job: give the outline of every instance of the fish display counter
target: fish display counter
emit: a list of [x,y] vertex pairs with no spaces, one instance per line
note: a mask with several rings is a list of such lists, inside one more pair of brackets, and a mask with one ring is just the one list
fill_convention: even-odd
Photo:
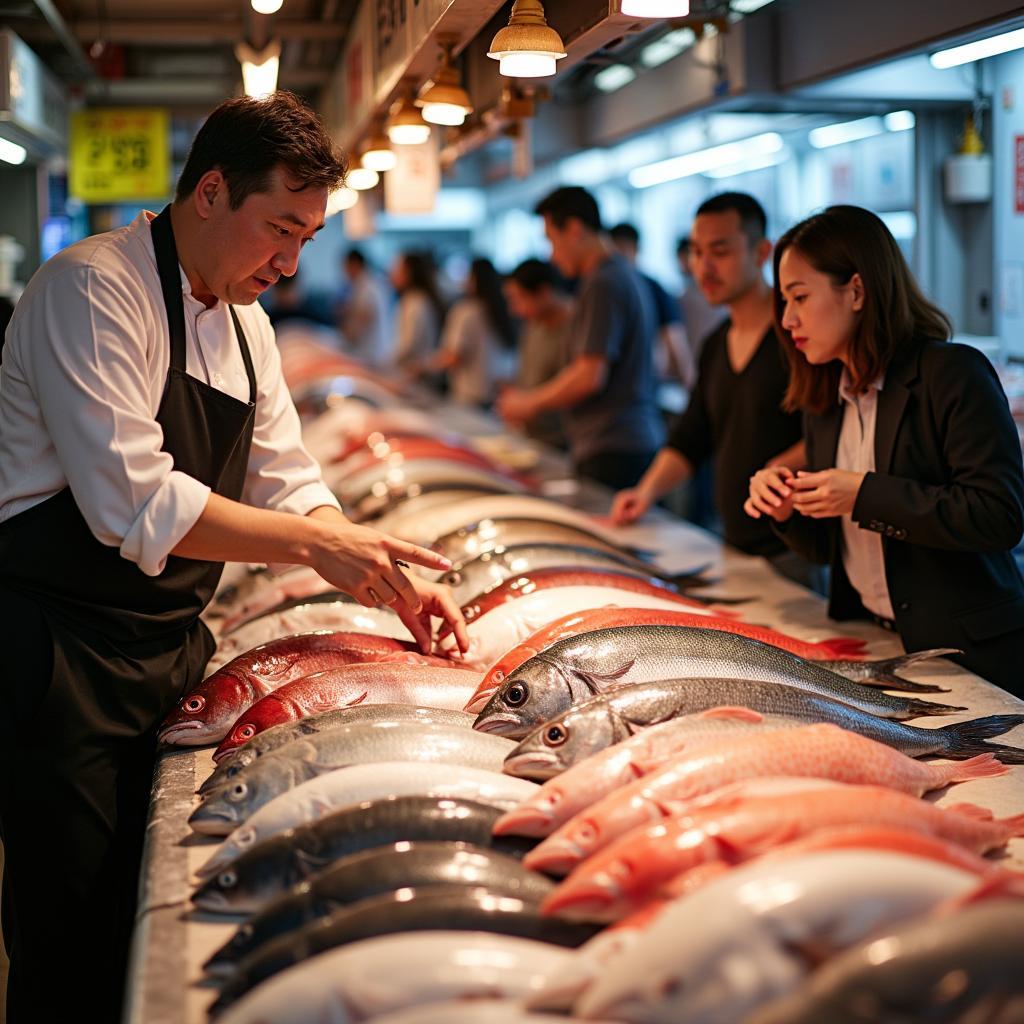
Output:
[[896,636],[867,622],[835,624],[820,597],[662,510],[625,529],[607,525],[608,493],[571,478],[561,458],[504,434],[492,420],[466,409],[388,398],[378,382],[369,401],[331,401],[320,354],[308,379],[294,353],[287,361],[310,447],[349,512],[377,528],[442,552],[454,563],[445,577],[467,615],[471,648],[455,658],[452,637],[422,654],[393,613],[356,605],[308,571],[231,566],[207,620],[219,641],[208,675],[165,721],[151,807],[125,1019],[133,1024],[179,1024],[375,1020],[383,1023],[564,1020],[773,1022],[884,1020],[926,999],[934,1020],[1024,1020],[1024,986],[1011,954],[1024,924],[1024,703],[957,666],[939,651],[905,655]]

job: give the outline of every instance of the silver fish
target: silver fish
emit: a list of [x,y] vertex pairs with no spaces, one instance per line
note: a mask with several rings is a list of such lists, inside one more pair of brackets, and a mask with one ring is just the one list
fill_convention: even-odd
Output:
[[259,758],[280,748],[292,741],[316,733],[326,732],[340,726],[360,722],[395,721],[416,721],[456,726],[472,726],[473,716],[465,712],[436,708],[399,704],[372,704],[336,709],[274,726],[258,734],[238,750],[224,759],[198,789],[199,794],[208,793],[222,786]]
[[946,714],[965,709],[885,693],[852,681],[782,649],[745,636],[698,627],[641,625],[614,627],[587,633],[560,641],[524,663],[508,677],[477,718],[474,728],[517,738],[591,696],[625,684],[686,676],[740,678],[789,685],[841,701],[870,714],[897,719]]
[[511,746],[510,742],[459,727],[414,722],[357,723],[293,741],[253,763],[226,786],[210,794],[188,819],[195,831],[207,834],[227,834],[274,798],[301,784],[335,769],[358,764],[400,761],[440,762],[498,771]]
[[990,751],[1007,764],[1024,764],[1024,749],[985,742],[1024,723],[1024,714],[990,716],[937,728],[922,729],[862,712],[839,701],[785,685],[737,679],[707,678],[666,680],[630,685],[581,703],[532,731],[506,758],[505,771],[531,778],[552,776],[652,725],[716,707],[745,707],[758,712],[806,723],[828,722],[886,744],[912,757],[931,755],[960,760]]
[[1024,904],[1019,900],[993,900],[967,907],[954,914],[917,921],[845,952],[824,964],[798,991],[754,1014],[749,1024],[861,1024],[867,1020],[891,1024],[915,1024],[925,1019],[931,1024],[1021,1024],[1024,1020],[1024,982],[1020,943],[1024,930]]

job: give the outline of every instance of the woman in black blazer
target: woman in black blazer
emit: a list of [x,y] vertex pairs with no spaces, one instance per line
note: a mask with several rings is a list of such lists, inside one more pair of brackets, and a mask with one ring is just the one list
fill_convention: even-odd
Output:
[[1024,533],[1024,482],[1020,441],[998,378],[986,357],[970,347],[949,343],[950,320],[922,296],[891,234],[878,216],[854,206],[834,206],[796,225],[780,239],[775,254],[776,329],[791,368],[785,408],[803,410],[808,469],[795,474],[784,466],[760,470],[752,479],[746,511],[756,518],[768,514],[789,546],[806,559],[832,564],[829,613],[836,620],[870,616],[899,633],[908,651],[943,646],[963,651],[954,660],[1015,694],[1024,697],[1024,581],[1011,552]]

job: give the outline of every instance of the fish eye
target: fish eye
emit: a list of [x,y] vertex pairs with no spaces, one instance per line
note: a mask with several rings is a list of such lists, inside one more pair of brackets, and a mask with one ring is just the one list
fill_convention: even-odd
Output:
[[546,728],[544,735],[544,740],[546,745],[554,747],[563,745],[569,739],[569,733],[567,729],[560,725],[552,725]]
[[230,790],[229,799],[233,801],[237,801],[243,799],[246,795],[248,791],[247,785],[243,782],[239,782]]
[[508,689],[505,695],[505,700],[508,705],[512,707],[520,707],[527,701],[529,694],[529,689],[524,683],[513,683]]
[[204,698],[199,695],[195,695],[183,701],[183,708],[186,712],[194,714],[202,711],[206,703]]
[[246,740],[251,739],[255,734],[255,726],[251,724],[246,724],[238,729],[236,735],[237,739]]
[[457,571],[451,571],[446,578],[446,583],[450,586],[458,586],[462,581],[462,573]]
[[248,827],[239,831],[234,838],[236,845],[241,848],[248,846],[254,843],[257,837],[255,828]]
[[218,879],[218,883],[222,889],[230,889],[236,886],[238,880],[236,871],[229,870],[222,872]]

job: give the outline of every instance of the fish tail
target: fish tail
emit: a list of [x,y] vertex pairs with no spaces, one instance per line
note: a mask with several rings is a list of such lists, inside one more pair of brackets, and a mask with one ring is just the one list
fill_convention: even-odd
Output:
[[1009,837],[1019,837],[1024,836],[1024,814],[1020,814],[1006,818],[997,819],[998,824],[1005,829]]
[[992,752],[986,752],[975,756],[959,763],[947,766],[949,782],[960,782],[974,779],[1000,776],[1008,773],[1008,767],[998,760]]
[[911,717],[938,716],[953,714],[967,710],[965,706],[946,705],[935,702],[906,698],[904,702]]
[[906,692],[937,693],[950,691],[937,685],[912,682],[899,675],[899,670],[909,667],[920,661],[961,653],[958,649],[946,648],[937,648],[912,653],[893,658],[873,661],[839,661],[823,663],[840,674],[849,674],[858,681],[866,685],[891,689],[898,689]]
[[930,730],[939,742],[934,753],[956,760],[968,759],[980,753],[991,753],[1005,764],[1024,764],[1024,749],[1011,746],[986,742],[991,737],[999,736],[1024,723],[1024,714],[1008,714],[987,716]]

